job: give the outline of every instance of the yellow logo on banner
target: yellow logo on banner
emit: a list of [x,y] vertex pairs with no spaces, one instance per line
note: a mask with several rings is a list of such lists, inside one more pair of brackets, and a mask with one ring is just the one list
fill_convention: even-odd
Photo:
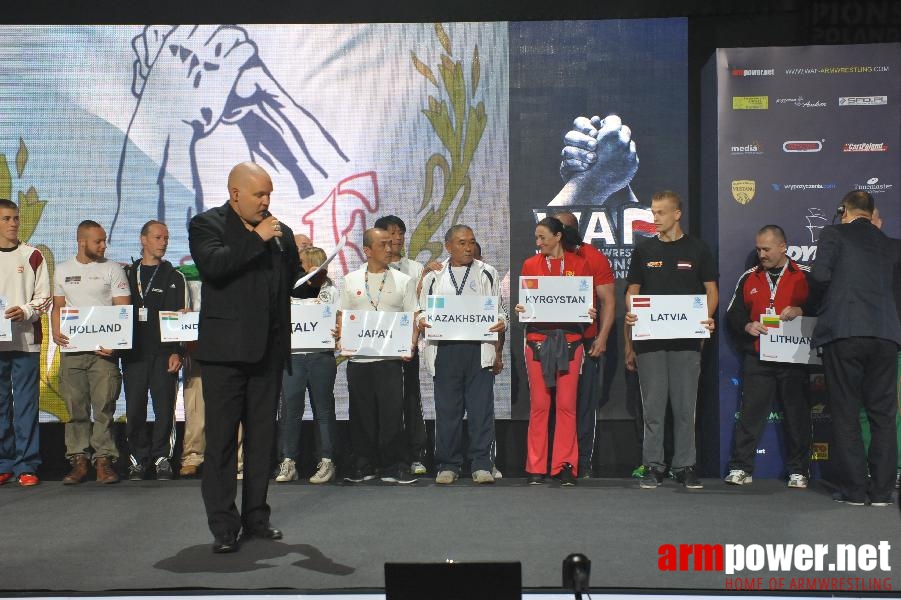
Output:
[[819,461],[820,460],[829,460],[829,444],[824,442],[817,443],[816,442],[812,444],[812,448],[811,459]]
[[752,180],[736,180],[731,182],[731,189],[733,198],[740,204],[744,205],[750,202],[754,197],[756,189],[756,182]]
[[732,106],[733,110],[768,110],[768,96],[734,96],[732,99]]

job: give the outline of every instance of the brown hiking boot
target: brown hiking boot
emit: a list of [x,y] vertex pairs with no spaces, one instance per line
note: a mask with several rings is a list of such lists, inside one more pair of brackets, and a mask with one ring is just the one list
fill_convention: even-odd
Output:
[[113,468],[109,457],[103,456],[95,458],[94,465],[97,475],[97,481],[106,484],[117,483],[120,479]]
[[197,476],[199,470],[196,465],[182,465],[179,472],[179,476],[182,478],[193,478]]
[[83,482],[87,476],[89,465],[88,461],[84,454],[78,454],[71,457],[70,460],[72,467],[71,471],[62,479],[62,483],[66,485],[78,484]]

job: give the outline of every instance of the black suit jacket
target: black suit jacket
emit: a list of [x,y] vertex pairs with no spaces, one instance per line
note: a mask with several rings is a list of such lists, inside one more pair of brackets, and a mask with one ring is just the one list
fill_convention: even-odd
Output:
[[900,261],[898,245],[865,218],[859,218],[849,223],[826,227],[822,231],[817,244],[817,255],[811,274],[813,279],[828,286],[823,297],[812,341],[814,348],[839,339],[851,337],[873,337],[887,339],[901,345],[901,329],[893,291],[893,278]]
[[189,225],[189,248],[203,282],[199,323],[197,359],[201,361],[255,363],[262,359],[267,348],[276,344],[287,362],[290,355],[290,292],[300,273],[298,252],[290,228],[282,225],[281,252],[273,239],[266,243],[256,234],[246,229],[237,213],[227,204],[211,209],[192,218]]

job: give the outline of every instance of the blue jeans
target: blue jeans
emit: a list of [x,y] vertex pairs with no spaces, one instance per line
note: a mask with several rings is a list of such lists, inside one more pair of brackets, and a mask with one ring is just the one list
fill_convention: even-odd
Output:
[[36,473],[41,462],[39,444],[38,412],[39,408],[39,387],[38,382],[40,353],[35,352],[8,351],[0,353],[0,472],[12,472],[16,476],[25,473]]
[[334,443],[336,423],[334,389],[337,370],[337,366],[334,356],[331,352],[311,352],[291,354],[292,374],[284,373],[279,425],[280,437],[280,454],[282,459],[289,458],[296,461],[300,453],[300,434],[304,408],[304,393],[309,389],[312,412],[319,431],[321,444],[320,457],[334,459]]

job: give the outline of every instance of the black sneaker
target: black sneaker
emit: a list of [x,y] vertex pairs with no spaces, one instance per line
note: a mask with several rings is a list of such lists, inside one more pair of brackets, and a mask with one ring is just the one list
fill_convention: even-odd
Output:
[[664,473],[659,470],[651,468],[646,471],[639,479],[639,484],[640,488],[649,489],[653,489],[661,485],[664,479]]
[[381,477],[381,482],[392,483],[396,483],[405,485],[414,483],[418,481],[418,477],[411,472],[408,468],[401,468],[385,472]]
[[696,468],[693,466],[689,466],[675,471],[674,474],[676,480],[686,488],[691,489],[703,489],[703,484],[696,474]]
[[528,485],[541,485],[545,483],[545,474],[529,474],[527,481]]
[[577,480],[573,473],[572,465],[566,462],[560,472],[553,476],[557,480],[564,486],[573,486],[577,484]]
[[356,483],[360,483],[373,480],[375,476],[371,470],[365,469],[356,469],[343,478],[345,482]]
[[173,473],[169,461],[165,458],[161,458],[156,461],[156,479],[162,481],[171,480],[173,477]]
[[140,481],[144,480],[145,476],[145,467],[142,465],[135,465],[133,464],[128,467],[128,479],[131,481]]

